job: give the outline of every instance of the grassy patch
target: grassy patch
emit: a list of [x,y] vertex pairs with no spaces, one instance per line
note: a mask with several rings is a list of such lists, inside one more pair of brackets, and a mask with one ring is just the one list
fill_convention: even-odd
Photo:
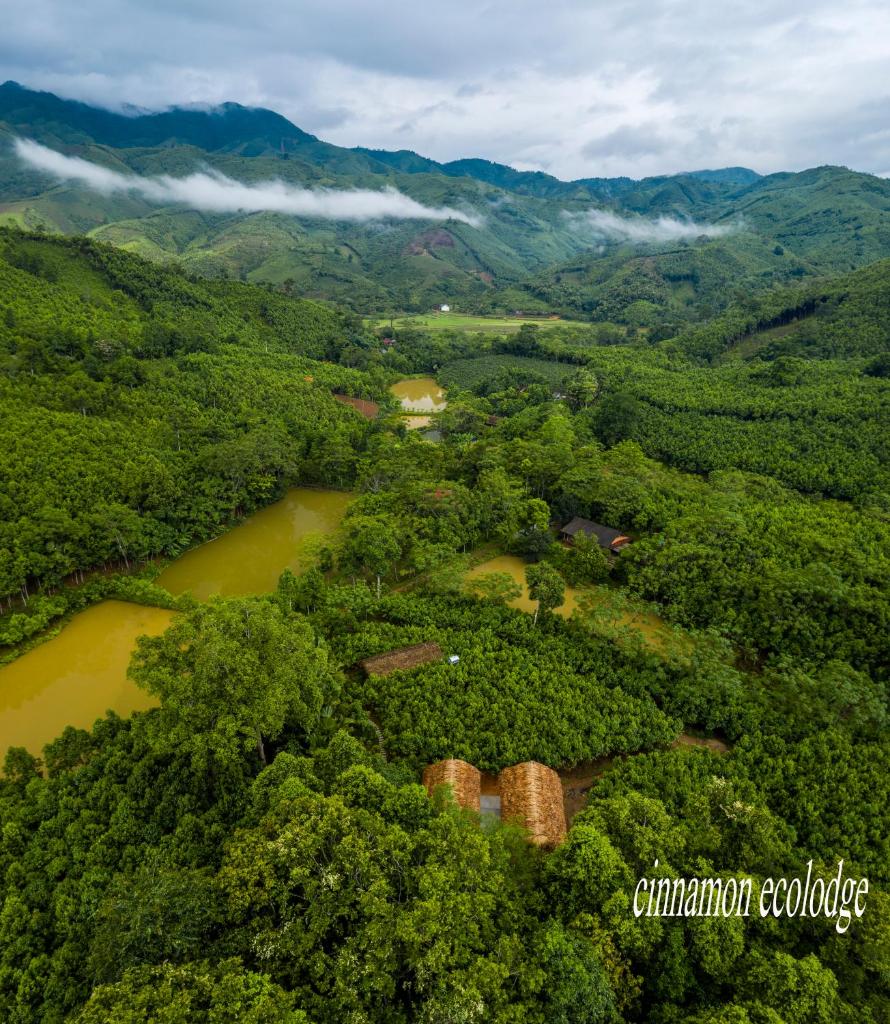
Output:
[[[422,329],[426,331],[447,331],[476,332],[498,334],[515,333],[526,323],[535,325],[544,330],[567,326],[577,322],[563,319],[526,319],[510,317],[479,316],[457,313],[430,313],[400,316],[392,319],[393,329],[406,328]],[[389,326],[390,318],[372,319],[366,322],[375,329]]]

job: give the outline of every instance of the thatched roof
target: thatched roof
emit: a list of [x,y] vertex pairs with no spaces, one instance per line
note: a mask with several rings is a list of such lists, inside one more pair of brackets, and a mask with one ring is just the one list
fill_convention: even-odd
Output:
[[368,675],[375,675],[384,676],[396,670],[410,669],[442,658],[443,653],[439,645],[433,642],[426,642],[394,650],[364,659],[359,664]]
[[349,405],[356,409],[363,417],[369,420],[373,420],[377,418],[379,411],[379,405],[375,402],[352,397],[345,395],[336,393],[332,396],[343,404]]
[[502,820],[518,822],[528,831],[530,840],[539,845],[553,847],[562,842],[567,834],[562,788],[559,776],[554,770],[537,762],[530,761],[503,769],[499,776]]
[[455,800],[461,807],[480,813],[481,774],[477,768],[465,761],[457,759],[447,759],[428,766],[423,771],[423,783],[431,797],[437,786],[450,785]]

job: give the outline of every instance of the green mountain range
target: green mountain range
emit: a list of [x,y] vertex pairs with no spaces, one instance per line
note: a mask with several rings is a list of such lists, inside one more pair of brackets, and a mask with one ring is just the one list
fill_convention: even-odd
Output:
[[[113,113],[6,82],[0,89],[0,223],[92,236],[157,261],[175,260],[202,276],[269,282],[311,297],[334,300],[362,312],[415,311],[443,301],[466,311],[551,310],[577,318],[615,321],[666,333],[716,314],[741,295],[804,278],[843,273],[890,255],[890,181],[833,166],[764,176],[740,167],[642,179],[593,177],[567,182],[539,172],[523,172],[478,158],[439,163],[409,151],[391,152],[329,145],[272,111],[228,103],[213,109],[177,108],[162,112]],[[424,205],[473,213],[478,226],[451,219],[332,220],[270,212],[223,212],[149,200],[135,191],[99,192],[30,167],[19,158],[12,143],[21,137],[119,173],[151,177],[213,172],[250,186],[274,180],[296,188],[395,190]]]

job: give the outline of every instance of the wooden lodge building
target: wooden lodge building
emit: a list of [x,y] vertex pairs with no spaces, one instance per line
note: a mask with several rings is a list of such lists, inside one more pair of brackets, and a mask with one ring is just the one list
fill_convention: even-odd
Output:
[[562,786],[558,774],[552,769],[537,762],[531,761],[504,768],[496,778],[484,777],[476,767],[461,759],[447,759],[428,766],[423,772],[423,783],[431,797],[437,786],[450,785],[455,800],[462,808],[518,824],[526,830],[530,841],[542,847],[553,848],[565,840],[567,829]]
[[578,534],[594,537],[606,552],[617,553],[631,542],[631,538],[616,529],[579,517],[575,517],[560,530],[560,537],[570,544]]

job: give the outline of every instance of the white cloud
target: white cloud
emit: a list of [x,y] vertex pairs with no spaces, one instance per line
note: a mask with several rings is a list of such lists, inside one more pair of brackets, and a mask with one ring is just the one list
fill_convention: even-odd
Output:
[[428,207],[390,187],[379,191],[362,189],[346,190],[299,188],[274,179],[248,186],[216,172],[201,172],[178,178],[166,175],[146,177],[118,172],[76,157],[70,157],[30,140],[16,139],[15,148],[19,158],[30,166],[62,180],[76,181],[100,193],[137,193],[150,202],[164,204],[182,204],[194,209],[223,213],[266,211],[305,217],[357,221],[393,219],[455,220],[477,227],[482,222],[476,215],[447,207]]
[[701,223],[664,216],[652,219],[641,217],[623,217],[607,210],[591,210],[584,214],[571,214],[572,220],[589,228],[594,235],[620,241],[627,241],[635,243],[655,243],[696,238],[703,236],[711,238],[724,236],[738,230],[738,226]]

